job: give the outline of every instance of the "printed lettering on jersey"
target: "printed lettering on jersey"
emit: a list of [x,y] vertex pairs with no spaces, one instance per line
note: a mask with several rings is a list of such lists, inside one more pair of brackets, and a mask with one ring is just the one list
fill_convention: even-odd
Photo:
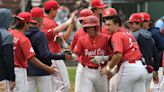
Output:
[[130,46],[128,47],[132,48],[132,51],[136,50],[138,47],[137,42],[134,37],[132,37],[130,33],[126,32],[125,31],[124,35],[128,35],[129,36],[129,40]]
[[[13,38],[13,42],[14,44],[18,43],[19,39],[20,38],[15,37]],[[13,48],[15,51],[16,47],[16,46],[14,46]]]
[[97,56],[105,55],[105,51],[100,49],[97,49],[89,51],[88,49],[83,50],[85,51],[85,55],[88,56],[94,56],[99,55]]
[[31,46],[30,51],[30,53],[34,53],[34,50]]

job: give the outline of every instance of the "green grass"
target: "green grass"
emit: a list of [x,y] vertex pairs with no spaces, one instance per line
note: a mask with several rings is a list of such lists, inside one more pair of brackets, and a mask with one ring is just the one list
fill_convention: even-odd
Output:
[[74,92],[75,80],[76,68],[77,67],[67,67],[69,75],[69,78],[71,83],[70,92]]

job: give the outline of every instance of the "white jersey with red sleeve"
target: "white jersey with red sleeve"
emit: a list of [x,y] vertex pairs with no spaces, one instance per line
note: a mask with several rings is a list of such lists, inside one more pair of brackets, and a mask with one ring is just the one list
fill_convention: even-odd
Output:
[[33,58],[31,57],[35,56],[35,53],[33,48],[32,47],[30,40],[21,32],[17,30],[11,30],[10,32],[13,36],[14,37],[13,41],[14,45],[14,63],[16,67],[18,67],[27,68],[28,66],[28,59]]
[[82,64],[86,65],[87,66],[98,66],[98,65],[91,62],[90,61],[93,55],[94,56],[98,56],[109,55],[109,52],[112,50],[108,49],[111,47],[108,45],[109,39],[110,38],[106,36],[100,33],[94,38],[89,37],[89,35],[88,34],[80,38],[79,39],[73,52],[77,54],[79,56],[81,56],[81,60]]

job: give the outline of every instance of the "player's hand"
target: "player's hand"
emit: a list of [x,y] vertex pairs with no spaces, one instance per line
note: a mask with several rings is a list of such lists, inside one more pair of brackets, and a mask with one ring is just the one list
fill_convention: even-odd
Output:
[[75,22],[75,17],[78,13],[78,10],[76,10],[72,13],[71,14],[71,18],[70,16],[71,22],[73,25]]
[[108,73],[108,72],[106,68],[106,66],[102,68],[100,72],[101,76],[109,74]]
[[96,64],[100,64],[103,60],[103,56],[93,56],[91,60],[89,61],[92,62]]
[[54,41],[58,43],[58,44],[62,44],[63,42],[62,36],[55,36]]
[[51,67],[49,65],[48,70],[48,71],[51,75],[52,74],[58,73],[58,70],[55,66]]
[[158,72],[153,72],[153,81],[155,84],[159,83],[159,81]]
[[69,50],[65,50],[64,53],[65,55],[65,59],[68,60],[72,60],[72,52]]
[[16,82],[14,81],[10,81],[9,83],[9,87],[11,91],[15,88],[16,84]]
[[107,78],[109,80],[115,75],[113,73],[109,72],[108,71]]

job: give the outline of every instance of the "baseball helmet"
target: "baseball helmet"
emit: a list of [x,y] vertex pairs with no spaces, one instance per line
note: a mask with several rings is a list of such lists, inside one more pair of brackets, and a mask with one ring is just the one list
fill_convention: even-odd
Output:
[[44,12],[43,12],[42,8],[38,7],[35,7],[30,10],[30,14],[31,14],[33,18],[39,18],[44,16]]
[[93,10],[88,9],[84,9],[80,11],[79,16],[79,20],[83,20],[88,16],[94,15],[95,14],[91,11]]
[[112,8],[108,8],[104,10],[103,11],[103,17],[113,16],[114,15],[118,15],[117,11],[115,10],[117,9]]
[[89,16],[84,19],[82,27],[83,25],[84,29],[86,27],[90,27],[99,26],[100,22],[99,24],[99,20],[96,16],[92,15],[93,16]]
[[58,9],[59,7],[59,5],[57,1],[53,0],[48,0],[50,1],[46,1],[44,4],[44,9],[47,10],[54,9]]
[[104,8],[108,5],[102,3],[102,0],[92,0],[92,4],[91,2],[92,8]]

